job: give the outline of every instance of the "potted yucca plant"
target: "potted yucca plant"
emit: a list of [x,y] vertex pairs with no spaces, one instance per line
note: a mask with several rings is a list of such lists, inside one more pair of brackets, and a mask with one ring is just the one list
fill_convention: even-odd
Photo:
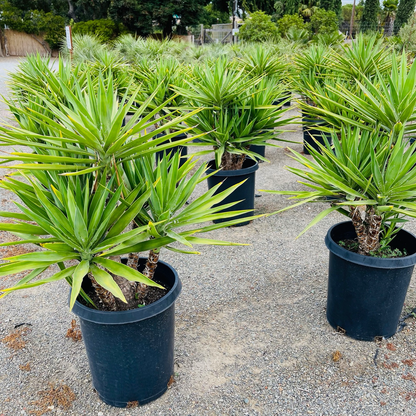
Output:
[[[275,53],[275,51],[260,44],[250,45],[243,50],[242,57],[238,59],[238,65],[251,77],[256,78],[260,77],[268,81],[267,85],[273,85],[272,89],[277,96],[274,98],[270,97],[271,101],[265,104],[280,106],[286,105],[290,106],[291,93],[289,91],[290,84],[289,79],[289,66],[285,63],[283,58]],[[252,144],[250,148],[251,151],[265,157],[265,146]]]
[[309,154],[309,147],[319,149],[316,142],[324,143],[324,136],[329,137],[322,128],[326,127],[324,120],[320,117],[315,117],[314,113],[304,110],[310,108],[315,108],[317,104],[314,93],[315,89],[325,85],[328,78],[330,78],[332,71],[331,64],[332,48],[319,44],[310,46],[304,51],[296,55],[294,61],[295,63],[296,73],[293,78],[296,91],[302,96],[298,103],[302,111],[303,134],[304,148],[303,150],[305,154]]
[[[176,110],[175,109],[183,103],[183,97],[175,93],[172,88],[173,84],[181,87],[185,86],[185,80],[188,75],[189,69],[179,63],[178,60],[172,57],[163,57],[156,62],[142,61],[140,65],[136,65],[137,69],[135,72],[135,76],[142,86],[142,92],[138,102],[143,102],[155,91],[157,91],[152,100],[148,106],[149,110],[159,107],[164,104],[161,114],[155,114],[155,127],[158,127],[160,115],[165,115],[167,120],[175,116]],[[183,145],[177,146],[170,149],[170,153],[180,152],[182,156],[181,162],[183,163],[187,154],[187,147]],[[182,139],[186,139],[186,133],[181,133],[170,139],[166,142],[174,142]],[[157,152],[157,159],[163,158],[164,151]],[[170,132],[168,129],[166,132],[161,133],[156,137],[161,137]]]
[[255,173],[258,168],[257,160],[268,160],[252,150],[250,146],[276,146],[267,140],[279,140],[275,129],[288,123],[291,119],[282,120],[282,116],[285,110],[271,104],[281,92],[281,88],[269,80],[264,80],[260,77],[253,77],[232,63],[224,59],[219,59],[211,65],[207,64],[195,67],[193,73],[193,77],[187,81],[187,88],[173,88],[185,97],[187,104],[183,109],[187,111],[202,107],[201,111],[191,117],[187,118],[185,122],[194,134],[202,135],[200,145],[211,146],[212,150],[200,152],[200,154],[214,152],[214,159],[209,164],[210,172],[214,173],[209,180],[208,185],[213,186],[224,181],[223,188],[245,180],[244,186],[240,187],[240,191],[233,194],[227,202],[236,201],[242,201],[236,206],[241,209],[254,210],[255,182]]
[[[415,62],[408,68],[407,55],[403,53],[400,60],[393,54],[389,65],[383,64],[381,69],[371,67],[370,76],[365,74],[358,76],[354,82],[348,78],[335,78],[323,86],[314,88],[312,93],[317,104],[315,107],[302,103],[302,110],[313,117],[318,117],[325,121],[330,128],[340,131],[342,125],[347,124],[372,131],[377,125],[386,132],[391,132],[398,123],[403,124],[406,136],[416,133],[415,115],[416,101],[416,66]],[[346,62],[344,67],[349,66]]]
[[[195,253],[194,244],[233,244],[199,237],[201,233],[242,222],[237,217],[246,211],[221,212],[235,204],[221,204],[239,185],[218,193],[218,186],[186,205],[196,185],[205,179],[206,166],[197,167],[192,159],[180,166],[178,153],[169,161],[164,158],[155,169],[154,152],[172,147],[172,143],[160,144],[178,133],[170,133],[163,138],[153,139],[154,132],[148,132],[155,114],[162,110],[163,104],[148,112],[147,105],[154,97],[155,92],[136,110],[127,124],[123,126],[123,119],[134,103],[138,91],[130,93],[128,87],[121,101],[110,77],[94,79],[87,73],[83,88],[74,80],[72,90],[55,74],[50,74],[65,94],[65,103],[51,95],[50,89],[29,91],[24,100],[9,105],[20,123],[19,127],[0,128],[0,139],[3,143],[28,146],[33,152],[14,152],[2,158],[7,161],[23,162],[7,168],[16,170],[16,174],[2,181],[1,186],[13,192],[22,202],[15,202],[21,213],[1,212],[2,216],[14,219],[14,223],[1,223],[0,230],[15,233],[21,240],[9,244],[34,243],[42,250],[8,258],[0,267],[0,276],[29,272],[16,285],[2,290],[1,298],[13,291],[64,279],[71,285],[70,307],[80,318],[94,386],[102,400],[114,406],[123,407],[134,400],[142,404],[157,398],[166,390],[173,371],[174,303],[182,287],[174,268],[158,260],[161,247],[180,253]],[[185,115],[165,121],[163,117],[155,133],[175,128],[200,110],[196,110]],[[42,279],[42,273],[57,264],[60,271]],[[140,260],[137,255],[138,251],[150,253],[146,259]],[[217,219],[226,221],[220,224],[202,224]]]
[[416,237],[403,229],[407,217],[416,217],[416,142],[409,147],[403,137],[404,129],[399,122],[392,131],[387,133],[381,129],[371,131],[342,127],[340,139],[333,133],[333,146],[326,139],[323,145],[318,142],[319,150],[310,149],[313,161],[292,150],[293,158],[305,169],[292,167],[287,169],[302,179],[300,183],[311,189],[303,191],[266,191],[290,196],[298,202],[284,210],[307,203],[326,202],[331,205],[312,220],[301,234],[332,212],[337,211],[349,217],[350,221],[339,223],[329,229],[325,242],[330,252],[327,309],[327,317],[330,324],[350,337],[361,340],[372,340],[376,337],[389,337],[395,334],[406,294],[416,260]]

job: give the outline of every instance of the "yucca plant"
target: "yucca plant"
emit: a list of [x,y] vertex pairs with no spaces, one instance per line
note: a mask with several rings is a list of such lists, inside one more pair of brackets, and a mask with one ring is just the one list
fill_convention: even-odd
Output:
[[121,59],[128,63],[132,64],[136,62],[137,57],[142,55],[143,50],[147,47],[145,46],[146,40],[140,37],[135,37],[130,34],[123,34],[116,39],[113,43],[113,49],[118,55]]
[[79,66],[82,72],[88,74],[93,80],[93,82],[97,82],[101,74],[106,79],[111,76],[113,80],[113,85],[119,94],[120,99],[127,90],[133,91],[137,89],[138,85],[134,84],[134,71],[131,66],[126,64],[116,51],[107,49],[103,49],[96,52],[92,60],[82,62]]
[[[233,207],[241,201],[224,202],[242,183],[220,190],[221,183],[193,200],[192,194],[196,186],[208,177],[206,164],[199,167],[191,159],[181,166],[179,154],[162,159],[155,168],[155,152],[170,149],[174,144],[161,142],[189,131],[190,127],[181,129],[180,125],[200,111],[198,107],[178,117],[162,113],[172,98],[150,108],[158,92],[160,84],[133,113],[130,120],[123,126],[125,115],[132,109],[140,90],[128,87],[122,97],[114,87],[112,71],[93,78],[87,69],[85,86],[74,82],[72,89],[64,82],[59,83],[66,100],[61,103],[50,90],[32,91],[26,102],[11,103],[12,110],[22,120],[20,127],[8,126],[0,127],[0,142],[4,145],[24,145],[26,150],[5,155],[2,162],[13,161],[20,162],[6,168],[17,172],[0,182],[1,186],[14,193],[21,200],[15,203],[21,212],[0,212],[9,222],[0,224],[0,230],[13,232],[21,240],[5,244],[32,243],[37,245],[37,251],[7,258],[0,266],[0,276],[28,273],[13,286],[1,290],[0,298],[14,291],[66,279],[71,286],[70,307],[79,316],[94,385],[102,401],[115,406],[125,406],[134,401],[145,403],[159,397],[166,389],[173,372],[174,303],[181,290],[181,283],[174,269],[164,263],[154,275],[162,247],[181,253],[196,253],[194,246],[202,244],[231,245],[235,243],[199,237],[203,233],[252,220],[251,209],[238,209]],[[149,252],[148,258],[140,261],[140,272],[135,266],[138,251]],[[179,130],[154,140],[155,135],[169,129]],[[159,113],[161,125],[153,132],[154,116]],[[42,272],[52,272],[51,277],[42,276]],[[185,144],[189,138],[176,143]],[[224,221],[212,225],[213,220]]]
[[392,62],[391,56],[392,52],[392,48],[385,45],[383,39],[376,34],[370,36],[360,33],[351,45],[344,46],[342,51],[334,54],[333,59],[333,67],[339,77],[344,77],[354,84],[356,80],[363,81],[365,77],[370,80],[377,76],[390,73]]
[[[141,96],[137,101],[144,100],[150,95],[154,96],[148,104],[148,110],[163,106],[161,113],[169,113],[174,112],[173,108],[181,106],[184,98],[173,90],[173,86],[185,88],[185,79],[189,76],[189,72],[185,66],[181,65],[177,59],[172,57],[162,58],[156,63],[150,64],[144,60],[141,65],[135,73],[137,79],[141,84]],[[169,120],[173,115],[168,115]],[[161,115],[157,113],[157,118]]]
[[[127,124],[123,126],[123,121],[126,115],[133,106],[138,90],[131,93],[127,90],[120,102],[118,92],[114,88],[111,74],[106,80],[100,75],[95,83],[89,76],[87,84],[83,89],[78,83],[74,83],[74,89],[70,90],[63,82],[59,82],[69,104],[51,102],[45,94],[36,94],[52,115],[45,114],[30,108],[17,107],[11,104],[11,111],[21,117],[28,119],[32,122],[24,128],[10,126],[0,128],[0,140],[7,145],[25,145],[33,149],[34,153],[14,152],[2,159],[24,162],[15,167],[21,170],[52,170],[64,172],[69,175],[96,172],[98,181],[104,169],[113,169],[116,165],[143,155],[170,148],[175,144],[167,143],[155,148],[156,146],[180,133],[188,132],[188,127],[160,138],[151,140],[153,136],[181,123],[198,112],[197,110],[165,122],[166,115],[160,117],[161,126],[152,132],[148,130],[153,126],[152,118],[166,106],[166,102],[148,113],[147,107],[156,94],[157,90],[137,109]],[[190,139],[183,139],[176,144],[185,144]],[[42,125],[42,132],[35,126]]]
[[[160,145],[161,141],[174,137],[176,132],[159,139],[152,138],[155,134],[177,125],[196,114],[198,110],[166,122],[154,132],[146,132],[152,125],[152,119],[169,101],[164,102],[146,115],[147,107],[157,94],[159,86],[134,114],[126,126],[122,127],[122,121],[134,102],[137,90],[127,99],[128,91],[119,103],[110,75],[106,80],[100,75],[96,84],[89,77],[83,90],[75,81],[73,92],[63,83],[59,84],[66,95],[66,104],[48,100],[41,90],[31,92],[49,110],[50,116],[37,110],[32,99],[30,108],[12,107],[13,111],[26,120],[26,128],[12,126],[1,129],[0,138],[4,144],[23,144],[30,147],[34,152],[15,152],[4,156],[2,160],[24,162],[7,168],[18,169],[24,177],[24,182],[12,176],[1,185],[15,193],[24,203],[18,205],[23,214],[3,213],[3,215],[34,223],[3,224],[1,229],[18,233],[23,242],[43,243],[48,251],[10,259],[13,263],[3,269],[6,274],[34,270],[16,286],[5,291],[28,287],[49,281],[30,282],[49,266],[58,263],[63,270],[65,260],[79,261],[79,266],[53,276],[50,281],[66,278],[72,285],[71,308],[80,292],[82,278],[88,274],[101,304],[108,310],[119,310],[137,305],[137,301],[145,303],[146,290],[142,288],[152,279],[160,248],[165,246],[174,251],[185,252],[169,244],[178,242],[190,248],[194,244],[232,244],[218,241],[196,238],[196,234],[239,223],[241,219],[231,219],[247,211],[220,212],[236,203],[221,205],[222,201],[236,189],[238,185],[213,196],[218,186],[204,194],[191,204],[186,205],[197,184],[205,179],[206,165],[196,169],[196,162],[188,161],[180,168],[178,154],[169,161],[164,158],[155,169],[152,155],[157,151],[169,149],[171,144]],[[117,256],[151,249],[143,280],[140,274],[130,272],[136,268],[122,265]],[[201,226],[206,221],[229,219],[221,224]],[[134,229],[123,233],[132,223]],[[187,226],[186,232],[176,229]],[[38,235],[48,237],[39,241]],[[186,132],[188,127],[179,131]]]
[[294,61],[296,72],[293,77],[293,83],[296,90],[308,104],[315,105],[314,101],[313,92],[314,88],[317,84],[321,86],[325,85],[326,79],[332,75],[332,50],[330,47],[320,44],[308,46],[309,48],[299,53],[295,56]]
[[[87,275],[98,300],[97,308],[108,310],[126,310],[145,304],[148,285],[163,288],[152,280],[161,248],[165,246],[172,251],[190,254],[200,254],[191,248],[197,244],[238,245],[234,243],[197,237],[202,233],[238,223],[243,220],[231,219],[245,211],[218,212],[237,203],[220,204],[238,185],[213,196],[218,186],[202,195],[190,204],[186,205],[197,184],[206,179],[206,166],[202,165],[188,178],[188,173],[195,168],[196,162],[188,161],[179,168],[179,154],[171,159],[165,159],[154,169],[154,159],[149,157],[126,163],[127,184],[114,185],[117,181],[116,173],[108,182],[106,176],[102,175],[98,188],[94,188],[94,178],[91,173],[75,177],[65,177],[52,172],[37,172],[33,175],[23,175],[24,181],[12,176],[1,182],[1,186],[17,195],[22,203],[14,202],[22,213],[0,212],[1,216],[15,219],[14,223],[0,223],[0,230],[12,232],[21,239],[1,246],[34,243],[45,250],[7,258],[7,262],[0,266],[0,276],[31,271],[12,288],[2,289],[3,295],[16,290],[28,288],[59,280],[66,279],[72,288],[70,304],[71,309],[80,292],[86,301],[95,304],[82,289],[82,282]],[[141,272],[120,262],[120,255],[150,250],[145,270]],[[45,279],[35,280],[42,272],[57,264],[62,270]],[[200,226],[201,224],[218,218],[230,220],[221,224]],[[129,231],[123,232],[133,220],[135,227]],[[176,242],[185,246],[185,250],[171,245]],[[69,261],[78,263],[74,265],[64,265]]]
[[[15,223],[1,223],[0,229],[14,233],[23,239],[17,242],[6,243],[2,245],[32,243],[46,249],[8,258],[0,267],[0,276],[32,271],[13,287],[2,290],[3,296],[11,291],[28,288],[60,280],[65,278],[70,284],[72,289],[70,303],[71,309],[80,293],[84,277],[88,275],[99,294],[105,292],[108,298],[108,292],[121,301],[118,305],[115,301],[112,309],[125,309],[124,304],[130,308],[134,299],[133,287],[138,282],[160,287],[142,274],[103,254],[104,250],[118,245],[140,235],[148,227],[143,227],[121,234],[125,227],[134,217],[148,198],[150,191],[142,188],[133,189],[122,201],[121,196],[123,186],[119,185],[114,193],[109,191],[104,177],[98,189],[93,190],[94,180],[89,174],[75,179],[56,176],[43,172],[35,176],[24,176],[27,182],[19,181],[13,178],[2,181],[1,186],[17,195],[23,204],[15,202],[22,214],[1,213],[1,215],[17,219]],[[39,275],[53,265],[59,265],[60,271],[45,279],[32,281]],[[65,261],[77,261],[76,265],[65,267]],[[134,204],[128,202],[140,193],[140,197],[135,199]],[[92,302],[83,291],[82,296],[91,303]],[[114,181],[113,177],[109,183],[110,188]]]
[[66,96],[61,88],[61,84],[65,84],[70,89],[74,88],[75,82],[83,88],[86,83],[86,74],[79,65],[66,65],[63,59],[58,60],[56,69],[53,68],[50,58],[46,58],[38,55],[30,55],[23,61],[19,63],[17,71],[9,74],[8,85],[12,93],[11,101],[15,101],[23,107],[30,104],[30,100],[36,100],[38,94],[47,96],[49,101],[54,104],[54,98],[57,103],[67,103]]
[[276,106],[271,105],[282,93],[283,88],[259,77],[252,77],[242,69],[238,68],[224,59],[219,59],[213,66],[207,65],[195,69],[193,79],[186,81],[188,85],[187,89],[175,87],[175,90],[182,94],[187,100],[189,109],[204,107],[201,111],[185,121],[195,134],[202,135],[203,144],[212,146],[214,151],[216,166],[225,170],[235,170],[241,168],[247,156],[264,160],[264,158],[249,150],[250,145],[268,145],[267,139],[277,139],[274,129],[291,121],[281,119],[282,114],[286,111]]
[[[108,48],[101,41],[98,37],[90,35],[82,35],[74,34],[73,37],[73,51],[72,58],[73,62],[77,63],[81,63],[87,61],[94,61],[98,53]],[[66,45],[63,42],[60,53],[62,57],[69,58],[69,51]]]
[[399,122],[389,134],[379,129],[370,131],[344,126],[341,131],[341,139],[333,135],[333,146],[326,140],[324,144],[317,143],[320,151],[310,148],[313,161],[291,149],[293,159],[306,169],[291,167],[286,168],[291,172],[301,178],[300,182],[311,190],[293,191],[265,191],[272,193],[292,196],[296,203],[275,213],[278,213],[294,207],[313,202],[326,202],[332,205],[316,216],[302,232],[302,234],[333,211],[337,211],[351,218],[358,240],[358,253],[365,255],[381,255],[387,250],[392,239],[406,220],[405,217],[416,217],[416,143],[409,147],[407,141],[403,137],[404,130]]
[[377,77],[367,78],[364,74],[360,77],[362,81],[356,80],[358,92],[351,90],[350,85],[341,80],[328,83],[322,88],[315,87],[313,92],[314,100],[320,104],[314,108],[304,103],[302,107],[306,113],[317,115],[331,125],[339,128],[341,124],[352,125],[363,129],[372,130],[377,126],[386,132],[391,132],[398,123],[402,123],[406,134],[413,134],[416,130],[414,122],[416,118],[416,62],[408,69],[407,57],[404,52],[398,64],[394,53],[391,58],[391,71],[389,75],[383,74],[376,68]]
[[297,45],[305,45],[308,43],[310,35],[308,31],[305,29],[298,28],[294,26],[293,26],[291,27],[290,27],[285,35],[286,38],[292,42]]
[[344,39],[344,35],[338,32],[332,32],[328,33],[320,33],[313,37],[312,43],[315,43],[320,44],[334,48],[339,48],[342,46]]
[[268,50],[260,44],[245,49],[242,56],[238,61],[242,68],[244,68],[252,77],[266,77],[275,79],[278,82],[284,80],[287,76],[287,66],[281,57],[275,55],[272,50]]

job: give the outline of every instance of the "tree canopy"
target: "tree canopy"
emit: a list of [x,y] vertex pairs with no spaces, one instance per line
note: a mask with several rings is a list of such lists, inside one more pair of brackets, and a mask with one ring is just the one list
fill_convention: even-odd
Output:
[[400,0],[397,10],[396,18],[394,22],[394,33],[398,33],[401,27],[405,25],[413,15],[415,10],[416,0]]

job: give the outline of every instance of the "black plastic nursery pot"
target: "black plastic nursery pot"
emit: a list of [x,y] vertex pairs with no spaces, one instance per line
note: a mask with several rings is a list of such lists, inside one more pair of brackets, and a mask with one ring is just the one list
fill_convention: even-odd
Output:
[[361,255],[350,251],[338,245],[338,241],[357,238],[352,222],[347,221],[335,225],[329,229],[324,242],[330,251],[329,262],[328,293],[327,304],[327,319],[331,326],[343,332],[348,336],[357,340],[372,341],[377,337],[389,338],[395,334],[416,260],[416,236],[402,229],[398,233],[390,245],[394,248],[405,249],[408,255],[404,257],[392,258],[382,258]]
[[265,157],[265,150],[266,146],[258,145],[250,145],[250,146],[249,150],[258,154],[261,156]]
[[[310,127],[306,125],[303,125],[303,143],[304,141],[303,150],[304,154],[310,154],[308,147],[308,145],[320,152],[320,148],[316,142],[317,141],[322,144],[325,144],[324,137],[326,137],[330,144],[332,140],[331,134],[327,132],[324,132],[317,126]],[[303,122],[311,123],[322,124],[322,120],[303,117]]]
[[[164,156],[164,154],[169,154],[172,156],[177,152],[181,153],[180,167],[181,166],[185,163],[185,157],[183,157],[187,155],[187,147],[182,145],[178,146],[175,146],[169,149],[162,151],[160,151],[156,152],[156,161],[160,161]],[[182,133],[170,139],[172,143],[176,141],[186,139],[186,134]],[[164,133],[156,134],[156,138],[159,138],[165,135]],[[169,143],[168,139],[167,141],[161,143],[161,145]]]
[[[219,183],[223,182],[216,193],[218,193],[246,179],[246,181],[224,200],[221,204],[225,204],[237,201],[242,201],[237,204],[223,211],[248,210],[254,211],[255,189],[255,174],[259,166],[256,161],[248,158],[243,162],[243,169],[226,171],[222,170],[207,178],[209,190],[210,189]],[[208,163],[209,168],[206,173],[209,174],[216,170],[215,167],[215,161],[213,160]],[[233,219],[244,218],[253,215],[252,211],[247,213],[233,218]],[[249,221],[238,224],[238,226],[248,225],[251,221]],[[229,221],[225,219],[223,220],[216,220],[215,223]]]
[[[82,335],[84,342],[91,372],[93,385],[102,401],[116,407],[126,407],[129,402],[137,402],[141,405],[157,399],[166,391],[174,369],[174,304],[181,291],[181,282],[175,270],[167,263],[159,261],[154,278],[166,288],[170,288],[169,292],[162,298],[152,304],[136,309],[125,311],[110,312],[91,309],[76,301],[72,311],[80,318]],[[140,259],[139,270],[143,270],[146,259]]]
[[[286,91],[283,97],[274,101],[273,104],[274,105],[282,105],[283,102],[288,98],[292,96],[292,93],[288,91]],[[283,104],[284,107],[289,107],[291,104],[290,100]]]

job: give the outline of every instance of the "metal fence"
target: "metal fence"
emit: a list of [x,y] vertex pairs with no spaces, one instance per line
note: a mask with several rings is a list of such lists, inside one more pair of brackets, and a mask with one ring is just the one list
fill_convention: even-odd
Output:
[[232,23],[228,24],[220,24],[214,25],[210,28],[204,28],[203,25],[188,27],[188,33],[194,35],[194,42],[199,45],[203,44],[222,43],[230,43],[233,41],[232,30]]

